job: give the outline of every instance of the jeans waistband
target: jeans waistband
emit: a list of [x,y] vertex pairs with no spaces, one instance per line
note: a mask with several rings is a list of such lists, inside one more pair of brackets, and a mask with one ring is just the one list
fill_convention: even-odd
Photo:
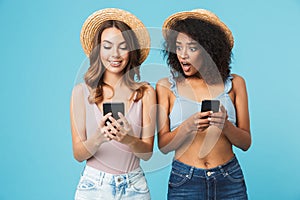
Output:
[[188,165],[177,160],[174,160],[172,164],[172,168],[173,168],[187,174],[188,176],[195,175],[201,177],[206,177],[215,176],[221,174],[223,174],[229,172],[238,168],[240,168],[240,166],[236,157],[235,155],[234,157],[224,164],[210,169],[197,168],[193,166]]
[[86,176],[98,181],[102,182],[106,182],[110,184],[114,184],[118,185],[124,183],[130,184],[132,179],[134,179],[142,175],[143,177],[144,173],[143,170],[139,167],[136,169],[128,173],[122,174],[113,174],[107,173],[86,165],[82,174],[84,176]]

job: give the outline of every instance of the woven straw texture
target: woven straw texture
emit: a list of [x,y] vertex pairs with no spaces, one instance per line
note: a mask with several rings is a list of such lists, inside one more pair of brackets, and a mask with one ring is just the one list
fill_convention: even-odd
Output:
[[101,10],[95,12],[88,17],[84,23],[81,30],[80,39],[83,49],[86,55],[89,56],[93,48],[93,40],[99,28],[103,22],[110,20],[116,20],[121,21],[127,24],[134,32],[137,36],[141,51],[140,63],[142,63],[147,57],[149,53],[150,47],[150,37],[148,32],[146,28],[142,22],[138,18],[132,14],[126,11],[120,9],[112,8],[109,8]]
[[193,18],[197,19],[204,20],[220,27],[224,31],[227,36],[231,46],[232,49],[234,44],[234,39],[230,30],[215,14],[207,10],[201,9],[194,9],[196,10],[189,11],[185,11],[176,13],[168,17],[165,21],[163,25],[163,36],[166,38],[168,30],[172,29],[171,28],[177,21],[182,20],[189,18]]

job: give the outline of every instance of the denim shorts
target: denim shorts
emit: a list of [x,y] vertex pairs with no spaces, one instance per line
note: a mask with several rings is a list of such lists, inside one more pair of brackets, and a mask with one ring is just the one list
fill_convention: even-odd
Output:
[[150,199],[150,195],[146,180],[144,174],[141,168],[137,168],[137,169],[129,173],[125,174],[118,174],[116,175],[103,172],[89,166],[85,166],[85,168],[82,174],[78,185],[76,191],[75,196],[75,200],[120,200],[118,199],[127,200],[136,200],[134,199],[148,200]]
[[240,166],[236,157],[235,156],[225,164],[211,169],[202,169],[187,165],[181,162],[174,160],[172,164],[172,169],[169,181],[168,194],[168,199],[173,200],[241,200],[248,200],[247,191],[245,183],[243,174]]

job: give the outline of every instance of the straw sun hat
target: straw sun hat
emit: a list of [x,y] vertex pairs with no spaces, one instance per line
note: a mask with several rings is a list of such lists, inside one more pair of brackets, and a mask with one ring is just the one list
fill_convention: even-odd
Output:
[[141,64],[147,57],[149,53],[150,47],[150,37],[148,32],[146,28],[142,22],[138,18],[132,14],[126,11],[120,9],[112,8],[108,8],[106,9],[98,10],[89,16],[84,23],[81,30],[80,39],[83,49],[86,55],[89,56],[93,48],[93,41],[96,34],[99,28],[103,22],[110,20],[117,20],[123,22],[129,26],[133,31],[137,37],[139,44],[141,53],[140,60],[139,58]]
[[188,18],[192,18],[206,21],[210,23],[218,26],[223,30],[227,37],[230,43],[231,48],[232,48],[234,44],[234,40],[231,32],[229,28],[213,13],[207,10],[203,9],[194,9],[196,10],[189,11],[185,11],[176,13],[168,17],[165,21],[163,25],[163,35],[166,39],[167,34],[167,30],[173,29],[172,28],[172,27],[177,21],[184,20]]

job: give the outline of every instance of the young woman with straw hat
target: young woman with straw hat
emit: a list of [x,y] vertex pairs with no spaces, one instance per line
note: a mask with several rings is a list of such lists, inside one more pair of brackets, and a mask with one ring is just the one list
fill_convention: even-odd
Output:
[[[247,95],[245,81],[241,76],[230,73],[231,52],[234,42],[232,34],[226,25],[212,12],[201,9],[191,11],[175,13],[166,19],[163,26],[163,35],[165,39],[165,54],[167,62],[171,69],[171,76],[160,80],[156,87],[159,107],[158,114],[158,142],[160,150],[164,153],[175,151],[169,183],[168,194],[168,199],[174,200],[181,199],[247,199],[246,187],[243,174],[237,159],[233,151],[233,146],[247,151],[251,144],[250,126]],[[213,113],[213,106],[207,111],[202,110],[204,106],[203,100],[213,100],[218,104],[216,109]],[[210,105],[215,104],[209,101]]]
[[[76,190],[75,199],[150,199],[149,191],[144,174],[139,164],[140,159],[147,160],[152,156],[155,124],[155,113],[156,95],[154,90],[148,83],[134,81],[140,78],[139,67],[149,54],[150,37],[143,23],[134,15],[124,10],[109,8],[97,11],[88,17],[82,28],[80,37],[83,50],[89,58],[90,66],[84,76],[84,82],[75,86],[72,93],[71,106],[71,122],[73,151],[75,159],[81,162],[86,160],[86,165]],[[124,103],[124,113],[118,112],[117,116],[112,116],[112,112],[104,115],[103,103]]]

